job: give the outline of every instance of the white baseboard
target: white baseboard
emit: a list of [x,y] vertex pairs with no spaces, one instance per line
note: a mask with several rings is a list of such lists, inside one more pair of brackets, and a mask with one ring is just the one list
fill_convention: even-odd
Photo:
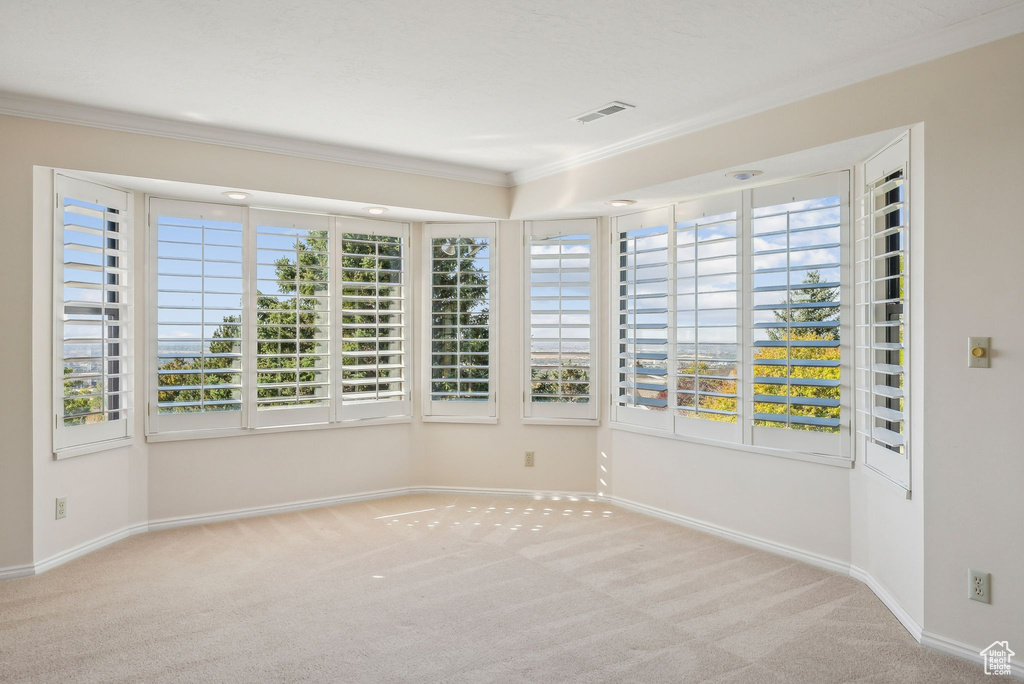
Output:
[[[517,489],[433,486],[411,486],[280,504],[225,511],[217,513],[166,518],[130,526],[84,543],[33,564],[0,568],[0,580],[31,576],[43,572],[132,535],[190,525],[209,524],[233,520],[419,493],[521,497],[561,497],[567,500],[580,499],[606,502],[629,510],[660,519],[852,577],[864,583],[919,643],[929,648],[975,662],[981,663],[980,649],[922,629],[891,593],[866,571],[849,563],[641,503],[612,496],[601,496],[591,492],[564,492]],[[1024,664],[1014,663],[1012,669],[1013,676],[1024,677]]]
[[343,504],[402,495],[410,493],[410,488],[403,487],[308,500],[225,511],[216,513],[173,517],[154,520],[149,523],[149,529],[155,531],[190,525],[209,524],[245,518],[269,515]]
[[744,533],[644,504],[621,498],[604,496],[599,499],[627,509],[688,527],[749,546],[774,553],[842,574],[849,575],[849,563]]
[[[928,631],[924,631],[920,640],[922,645],[932,649],[978,663],[980,668],[984,660],[980,654],[981,649]],[[1011,662],[1011,675],[1018,678],[1024,678],[1024,662]]]
[[849,575],[867,585],[872,591],[917,641],[921,644],[923,631],[920,625],[903,607],[895,597],[870,574],[857,566],[850,564],[849,569]]
[[14,579],[35,575],[34,564],[29,564],[14,566],[9,566],[5,568],[0,568],[0,581],[10,579]]
[[139,523],[108,534],[103,535],[51,556],[34,564],[32,574],[39,574],[58,566],[133,535],[147,532],[149,528],[148,523]]
[[408,493],[423,493],[454,494],[481,496],[536,497],[559,497],[567,500],[584,499],[596,501],[601,499],[593,492],[574,492],[527,489],[487,488],[471,487],[426,486],[409,487]]

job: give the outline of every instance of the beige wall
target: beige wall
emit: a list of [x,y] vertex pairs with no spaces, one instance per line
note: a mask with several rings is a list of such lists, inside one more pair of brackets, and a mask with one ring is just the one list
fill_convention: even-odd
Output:
[[[1024,102],[1024,36],[1017,36],[726,124],[650,146],[507,191],[500,188],[207,145],[0,116],[0,195],[5,211],[7,240],[0,258],[0,275],[8,292],[24,291],[32,282],[34,295],[5,301],[4,358],[14,360],[6,374],[0,459],[0,568],[33,562],[147,516],[161,519],[412,484],[585,490],[594,487],[602,451],[611,456],[610,493],[859,565],[875,575],[927,630],[978,647],[1000,638],[1024,644],[1024,512],[1021,422],[1013,412],[1024,375],[1023,271],[1017,263],[1024,252],[1023,212]],[[50,258],[48,238],[33,230],[33,165],[52,166],[499,217],[542,216],[553,209],[919,122],[924,122],[925,228],[921,259],[918,338],[928,342],[917,356],[923,388],[913,409],[915,435],[915,494],[912,500],[858,467],[855,471],[600,429],[529,427],[519,424],[519,222],[505,220],[500,227],[501,422],[496,426],[412,424],[157,444],[53,463],[49,456]],[[993,369],[967,370],[964,355],[967,335],[993,336]],[[993,605],[967,601],[965,585],[968,566],[993,572]],[[69,495],[70,519],[53,523],[52,500],[59,493]],[[538,451],[534,470],[520,466],[525,449]]]
[[[1019,494],[1024,480],[1021,421],[1015,415],[1018,391],[1024,381],[1024,359],[1019,342],[1024,334],[1024,272],[1017,263],[1024,252],[1023,212],[1024,100],[1024,35],[1019,35],[716,127],[649,146],[513,189],[512,216],[529,216],[654,185],[919,122],[924,122],[925,219],[919,313],[923,318],[920,380],[924,385],[914,410],[918,475],[924,474],[912,500],[858,470],[851,476],[851,561],[881,574],[887,588],[930,631],[981,648],[997,638],[1024,642],[1024,498]],[[613,448],[613,493],[618,495],[629,482],[633,498],[660,497],[665,508],[683,514],[695,507],[688,478],[699,476],[724,485],[737,460],[749,457],[727,449],[714,450],[718,470],[711,473],[685,465],[693,447],[663,444],[657,451],[676,453],[682,461],[660,462],[649,445],[614,436],[600,440]],[[994,349],[992,370],[966,369],[966,336],[992,336]],[[985,605],[965,598],[968,566],[993,572],[993,604]],[[708,522],[754,530],[761,522],[753,516],[735,521],[735,510],[706,507]],[[769,536],[778,540],[797,531],[781,523]],[[843,516],[831,505],[822,512],[838,522]],[[850,530],[836,529],[839,537],[850,536]]]
[[[509,196],[505,188],[198,143],[5,116],[0,116],[0,198],[5,208],[5,248],[0,255],[0,275],[8,292],[26,292],[27,296],[6,298],[4,312],[6,334],[0,337],[4,358],[20,360],[9,364],[0,413],[3,445],[0,449],[0,569],[26,565],[158,516],[219,512],[233,506],[251,506],[290,501],[408,483],[410,456],[404,438],[390,436],[408,427],[390,427],[383,442],[401,454],[361,463],[362,456],[349,457],[350,470],[342,472],[343,455],[324,460],[326,437],[306,433],[292,442],[301,454],[290,461],[293,469],[312,468],[312,476],[302,485],[281,474],[288,470],[258,444],[273,445],[276,438],[246,443],[253,456],[249,471],[230,472],[241,452],[232,440],[222,463],[216,455],[202,461],[214,442],[155,446],[150,460],[139,417],[136,445],[56,462],[51,457],[52,240],[49,173],[33,167],[52,167],[236,187],[474,215],[506,216]],[[55,497],[68,496],[69,515],[65,520],[54,521]],[[360,446],[359,428],[338,440]],[[142,240],[136,239],[136,263],[145,264]],[[135,292],[137,304],[146,301],[143,278]],[[140,330],[144,330],[145,306],[135,306]],[[33,208],[33,185],[42,199],[40,207]],[[143,359],[144,339],[138,338],[137,359]],[[282,484],[276,495],[266,493],[275,482]],[[135,370],[141,381],[145,370],[140,363]]]
[[[591,427],[524,425],[521,420],[521,402],[523,363],[523,247],[523,223],[519,221],[501,221],[498,226],[498,312],[499,366],[498,370],[499,420],[498,425],[465,425],[442,423],[425,423],[417,427],[417,443],[422,444],[423,485],[594,492],[597,430]],[[536,465],[532,468],[523,467],[526,450],[536,451]]]

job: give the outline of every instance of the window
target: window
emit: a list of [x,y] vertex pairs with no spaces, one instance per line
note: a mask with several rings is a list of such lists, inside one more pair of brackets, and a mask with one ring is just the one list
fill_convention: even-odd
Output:
[[442,419],[496,419],[496,345],[491,344],[495,337],[493,284],[495,271],[495,225],[490,223],[475,224],[429,224],[425,226],[425,271],[430,282],[426,291],[428,316],[425,322],[428,378],[425,384],[424,416]]
[[848,458],[848,416],[844,411],[850,377],[842,372],[848,358],[847,269],[848,173],[835,173],[615,218],[617,287],[617,387],[612,399],[616,421],[696,438]]
[[54,227],[55,324],[54,329],[54,421],[53,450],[58,457],[72,450],[131,436],[132,386],[132,328],[129,193],[57,174],[55,178],[56,200]]
[[351,419],[410,414],[409,361],[410,351],[406,272],[408,236],[408,225],[380,221],[342,218],[337,219],[341,242],[341,296],[342,306],[341,355],[342,419]]
[[739,229],[735,194],[677,205],[675,209],[674,257],[675,261],[675,346],[676,379],[674,397],[676,432],[737,441],[739,437],[738,381],[741,361],[739,339],[740,314]]
[[253,426],[324,423],[330,421],[332,396],[330,377],[331,361],[330,266],[332,245],[329,216],[252,209],[248,218],[255,235],[255,268],[250,270],[254,285],[249,289],[253,294],[252,309],[255,315],[255,363],[254,368],[255,414],[252,418]]
[[156,262],[151,281],[151,301],[155,299],[150,325],[156,345],[151,348],[155,382],[151,386],[149,421],[151,433],[185,429],[241,427],[245,424],[243,382],[243,338],[248,319],[244,312],[243,245],[243,207],[154,199],[150,203],[151,254]]
[[843,296],[847,255],[848,173],[822,175],[796,182],[754,189],[751,193],[751,290],[750,337],[753,420],[752,443],[776,448],[793,448],[835,456],[850,451],[840,436],[850,419],[842,411],[844,382],[850,384],[842,372],[846,329],[850,322]]
[[598,221],[594,219],[557,221],[531,221],[525,223],[525,273],[529,283],[524,289],[524,305],[528,322],[526,348],[524,404],[524,417],[528,419],[553,420],[596,420],[598,416],[592,358],[596,349],[594,333],[596,327],[593,288],[597,280],[595,250]]
[[154,381],[150,399],[150,435],[327,424],[337,421],[409,415],[405,324],[407,224],[194,202],[154,199],[149,203],[153,267],[151,355]]
[[909,139],[905,135],[863,165],[864,193],[858,200],[858,222],[855,263],[857,304],[856,308],[857,384],[857,443],[867,465],[909,491],[910,485],[910,463],[906,415],[909,387],[907,380],[909,269],[908,250],[909,228],[908,193]]
[[618,305],[615,341],[616,381],[613,403],[614,420],[652,427],[665,427],[668,414],[670,309],[669,304],[669,236],[673,210],[667,208],[616,218],[617,248],[615,271],[617,275],[616,294]]

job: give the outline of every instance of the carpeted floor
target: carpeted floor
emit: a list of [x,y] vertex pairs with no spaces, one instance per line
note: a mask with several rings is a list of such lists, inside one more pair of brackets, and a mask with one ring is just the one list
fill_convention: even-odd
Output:
[[920,647],[868,589],[855,580],[599,502],[436,495],[416,495],[146,534],[128,539],[36,577],[0,582],[0,679],[4,682],[254,682],[261,681],[400,682],[929,682],[985,681],[980,666]]

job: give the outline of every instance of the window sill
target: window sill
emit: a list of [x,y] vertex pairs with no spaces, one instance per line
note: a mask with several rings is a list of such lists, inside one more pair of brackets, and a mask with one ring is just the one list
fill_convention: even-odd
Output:
[[53,460],[62,460],[75,457],[119,448],[132,446],[135,442],[134,437],[122,437],[115,439],[69,447],[53,451]]
[[855,462],[851,459],[760,446],[740,444],[732,442],[676,434],[654,429],[615,422],[610,422],[610,428],[615,430],[711,446],[749,453],[755,453],[795,460],[826,465],[848,469],[853,468]]
[[570,418],[536,417],[522,417],[521,422],[525,425],[571,426],[588,427],[599,427],[602,422],[598,419]]
[[425,415],[420,419],[425,423],[454,423],[477,424],[498,424],[498,418],[489,416],[454,416],[432,415]]
[[383,425],[407,424],[412,422],[412,416],[393,416],[395,417],[372,418],[336,422],[299,425],[276,426],[256,428],[220,428],[159,433],[151,433],[146,436],[147,443],[153,443],[231,437],[272,433],[346,428],[365,427]]

